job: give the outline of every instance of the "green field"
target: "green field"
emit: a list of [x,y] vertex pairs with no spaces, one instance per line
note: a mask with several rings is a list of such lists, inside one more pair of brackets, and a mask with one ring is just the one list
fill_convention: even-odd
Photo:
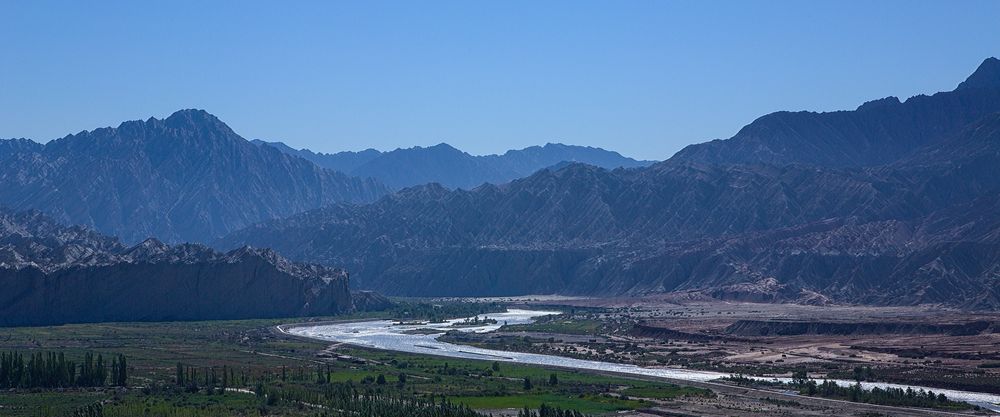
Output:
[[648,403],[636,400],[623,400],[613,396],[587,395],[583,396],[567,394],[548,393],[546,394],[528,394],[497,397],[456,397],[451,400],[457,403],[461,403],[477,409],[496,409],[529,407],[534,409],[543,404],[555,405],[565,409],[575,409],[587,414],[604,413],[641,408]]
[[532,332],[553,333],[575,335],[598,335],[604,325],[603,321],[592,319],[566,318],[562,315],[557,316],[545,317],[534,323],[528,324],[503,326],[501,332],[518,332],[523,331]]

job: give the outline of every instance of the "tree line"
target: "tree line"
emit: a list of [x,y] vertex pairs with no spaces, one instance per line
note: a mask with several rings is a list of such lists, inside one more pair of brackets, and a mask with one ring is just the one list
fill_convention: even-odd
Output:
[[932,391],[895,388],[884,388],[874,387],[869,390],[862,389],[859,382],[848,387],[841,386],[831,381],[825,380],[821,383],[817,384],[815,380],[810,380],[799,390],[809,395],[817,395],[828,398],[840,398],[855,402],[894,406],[912,406],[928,408],[959,409],[965,409],[972,408],[966,403],[949,400],[945,394],[941,393],[936,394]]
[[963,410],[975,407],[965,402],[951,400],[944,394],[931,391],[896,388],[884,388],[874,387],[869,390],[863,389],[860,382],[847,386],[842,386],[830,380],[817,381],[808,377],[807,372],[803,370],[793,372],[791,382],[782,382],[775,380],[763,380],[750,378],[740,374],[722,378],[740,385],[749,386],[766,386],[796,389],[801,395],[816,396],[870,404],[893,406],[922,407],[926,408]]
[[[286,390],[258,392],[259,397],[273,395],[280,400],[297,400],[306,402],[323,404],[332,409],[347,411],[344,415],[364,417],[484,417],[487,416],[464,405],[452,403],[445,396],[425,398],[421,398],[401,393],[392,393],[377,388],[360,389],[350,382],[327,384],[323,393],[317,396],[301,398],[295,394],[302,395],[301,391],[297,392]],[[562,409],[543,404],[536,411],[525,408],[518,413],[522,417],[585,417],[580,411]]]
[[557,407],[552,407],[542,402],[537,412],[526,407],[518,412],[518,417],[584,417],[584,414],[574,410],[563,410]]
[[12,351],[8,352],[0,352],[0,389],[15,388],[52,388],[73,387],[126,386],[128,378],[128,366],[124,355],[112,356],[110,364],[105,361],[102,354],[85,353],[81,363],[66,358],[64,353],[44,352],[31,352],[27,357],[21,352]]

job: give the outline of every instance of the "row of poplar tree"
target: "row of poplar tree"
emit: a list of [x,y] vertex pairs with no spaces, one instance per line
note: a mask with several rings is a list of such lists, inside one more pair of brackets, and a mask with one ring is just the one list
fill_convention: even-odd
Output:
[[128,368],[125,356],[120,354],[111,358],[110,364],[105,361],[103,355],[87,352],[80,363],[66,359],[64,353],[40,352],[32,352],[26,357],[22,352],[0,352],[0,389],[9,388],[44,388],[118,386],[127,386]]

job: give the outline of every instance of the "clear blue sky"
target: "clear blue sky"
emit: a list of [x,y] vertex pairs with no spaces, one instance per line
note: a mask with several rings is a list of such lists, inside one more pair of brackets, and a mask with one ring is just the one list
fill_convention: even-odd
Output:
[[446,142],[478,155],[553,141],[610,148],[636,158],[665,159],[687,144],[729,136],[759,115],[778,110],[850,110],[865,100],[891,95],[902,97],[952,89],[986,57],[1000,55],[1000,1],[677,2],[663,1],[586,2],[532,1],[279,2],[227,1],[0,1],[0,137],[25,137],[42,141],[127,120],[164,117],[180,108],[202,108],[218,116],[245,137],[271,139],[321,151],[388,149]]

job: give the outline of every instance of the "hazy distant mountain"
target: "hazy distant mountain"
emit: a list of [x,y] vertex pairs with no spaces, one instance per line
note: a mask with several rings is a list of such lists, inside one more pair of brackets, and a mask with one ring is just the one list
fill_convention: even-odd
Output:
[[349,177],[269,148],[261,148],[243,139],[217,118],[201,110],[181,110],[162,120],[128,121],[115,128],[103,128],[67,136],[42,145],[28,140],[0,140],[0,204],[19,209],[38,208],[65,223],[90,225],[105,233],[116,235],[130,243],[154,236],[167,241],[207,241],[254,222],[289,215],[335,202],[367,202],[385,194],[388,190],[376,181]]
[[224,319],[326,315],[351,310],[353,306],[346,271],[318,266],[291,263],[269,250],[242,248],[226,253],[220,253],[200,245],[168,246],[152,238],[129,248],[116,239],[79,227],[64,227],[38,212],[14,212],[0,209],[0,288],[0,325],[36,325],[100,321],[146,321]]
[[[696,296],[762,301],[833,302],[889,304],[942,303],[967,307],[1000,308],[1000,89],[974,75],[977,86],[896,103],[869,104],[853,112],[795,114],[779,113],[761,118],[732,139],[681,153],[672,159],[643,169],[610,171],[580,164],[540,172],[508,184],[452,191],[433,185],[411,188],[364,206],[337,205],[249,227],[219,242],[223,246],[250,244],[273,247],[291,258],[348,266],[361,285],[400,295],[500,295],[536,293],[627,294],[687,291]],[[831,156],[819,150],[861,146],[865,152],[843,151]],[[806,152],[805,145],[823,144]],[[876,158],[861,154],[883,152]],[[989,59],[977,73],[992,65]]]
[[382,152],[372,149],[368,149],[356,152],[352,151],[347,151],[331,154],[314,152],[307,149],[295,149],[281,142],[268,142],[258,139],[250,141],[258,145],[265,145],[273,147],[285,153],[299,157],[313,162],[321,167],[345,173],[349,173],[358,167],[382,155]]
[[356,176],[374,178],[396,189],[437,182],[448,188],[460,188],[469,189],[486,183],[499,184],[530,175],[536,171],[564,162],[579,162],[610,169],[621,167],[630,168],[650,165],[652,161],[638,161],[613,152],[598,148],[557,144],[549,144],[508,151],[502,155],[473,156],[444,143],[429,147],[416,147],[396,150],[384,153],[371,149],[359,152],[342,152],[334,154],[315,153],[308,150],[296,150],[280,142],[255,141],[255,143],[274,147],[286,153],[307,159],[323,167]]

